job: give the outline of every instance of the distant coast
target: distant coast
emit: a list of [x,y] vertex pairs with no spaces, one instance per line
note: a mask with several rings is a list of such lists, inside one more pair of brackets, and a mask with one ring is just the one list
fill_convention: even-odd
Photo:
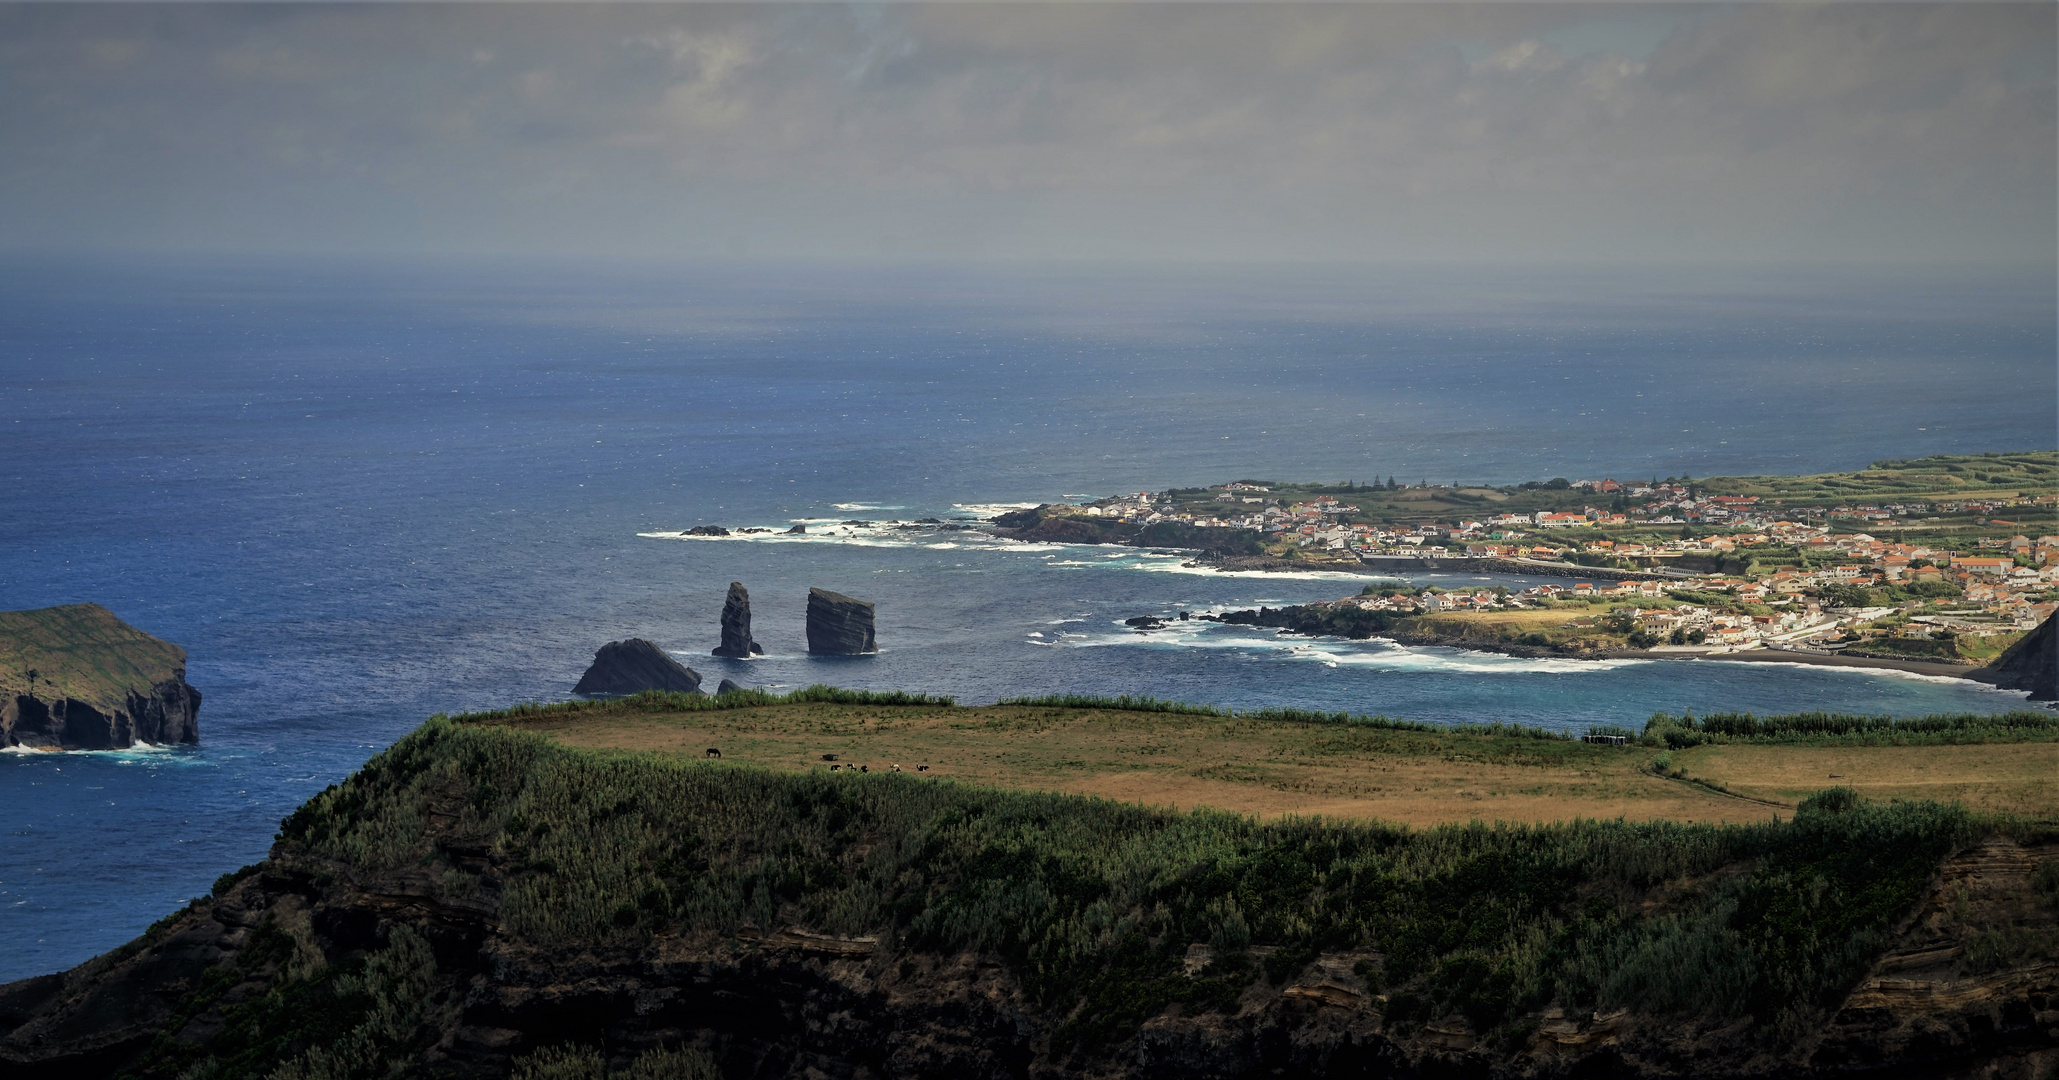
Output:
[[1368,632],[1326,632],[1310,625],[1304,614],[1312,605],[1295,605],[1279,608],[1258,608],[1197,617],[1226,624],[1274,627],[1284,634],[1352,640],[1382,639],[1409,646],[1453,648],[1529,659],[1711,661],[1767,662],[1861,669],[1889,670],[1992,684],[1998,680],[1994,672],[1986,666],[1829,652],[1770,648],[1731,649],[1727,647],[1646,649],[1593,647],[1563,648],[1527,644],[1480,635],[1440,633],[1405,618]]

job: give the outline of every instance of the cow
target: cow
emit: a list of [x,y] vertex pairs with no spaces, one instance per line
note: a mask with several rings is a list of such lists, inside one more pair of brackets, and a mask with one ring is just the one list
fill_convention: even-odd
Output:
[[718,759],[722,757],[721,751],[717,748],[710,747],[706,751],[706,758]]

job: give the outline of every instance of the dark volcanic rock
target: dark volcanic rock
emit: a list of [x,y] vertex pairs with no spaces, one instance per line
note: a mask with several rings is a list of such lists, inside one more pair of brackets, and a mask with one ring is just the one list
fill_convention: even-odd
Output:
[[811,654],[853,655],[877,651],[874,633],[874,605],[825,589],[811,587],[807,607],[807,637]]
[[729,536],[730,532],[726,528],[712,525],[696,526],[687,531],[686,535],[693,536]]
[[749,689],[729,678],[725,678],[720,681],[717,691],[717,696],[734,692]]
[[632,695],[645,690],[673,692],[698,692],[701,679],[697,672],[681,664],[653,643],[642,638],[607,643],[598,651],[594,661],[573,690],[579,694]]
[[119,749],[139,743],[161,744],[196,743],[200,692],[184,682],[186,653],[182,648],[132,628],[99,604],[80,604],[25,611],[0,612],[0,745],[73,750]]
[[749,594],[740,582],[731,582],[721,617],[721,643],[713,651],[713,655],[730,658],[745,658],[762,653],[763,649],[754,642],[751,636]]
[[2059,614],[2055,614],[2004,652],[1989,668],[1997,686],[2006,689],[2030,690],[2030,699],[2044,701],[2059,700],[2059,624]]
[[796,524],[786,531],[790,535],[806,534],[806,528],[805,524]]

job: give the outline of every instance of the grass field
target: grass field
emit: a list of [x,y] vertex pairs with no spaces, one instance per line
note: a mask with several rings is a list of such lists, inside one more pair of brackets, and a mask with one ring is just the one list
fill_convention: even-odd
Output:
[[1945,746],[1711,745],[1672,750],[1459,732],[1429,732],[1209,715],[1020,705],[983,707],[885,706],[812,702],[690,712],[591,711],[514,722],[571,746],[659,752],[693,758],[719,747],[725,760],[797,772],[830,770],[827,753],[840,765],[915,772],[1025,790],[1087,794],[1155,806],[1221,809],[1270,819],[1291,815],[1429,825],[1478,821],[1540,822],[1603,818],[1744,823],[1785,815],[1808,794],[1835,786],[1851,787],[1874,799],[1931,798],[2046,818],[2059,817],[2059,742]]
[[1962,803],[1975,810],[2000,811],[2047,818],[2059,816],[2059,742],[1984,745],[1824,747],[1748,745],[1706,746],[1674,751],[1670,762],[1688,776],[1754,798],[1793,804],[1831,785],[1850,787],[1877,801],[1925,799]]

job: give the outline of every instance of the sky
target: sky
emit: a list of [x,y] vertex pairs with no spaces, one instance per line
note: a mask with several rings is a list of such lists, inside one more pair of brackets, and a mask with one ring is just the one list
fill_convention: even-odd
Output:
[[2053,262],[2059,240],[2053,4],[1071,4],[0,4],[0,251],[70,252],[462,253],[656,257],[1300,261]]

